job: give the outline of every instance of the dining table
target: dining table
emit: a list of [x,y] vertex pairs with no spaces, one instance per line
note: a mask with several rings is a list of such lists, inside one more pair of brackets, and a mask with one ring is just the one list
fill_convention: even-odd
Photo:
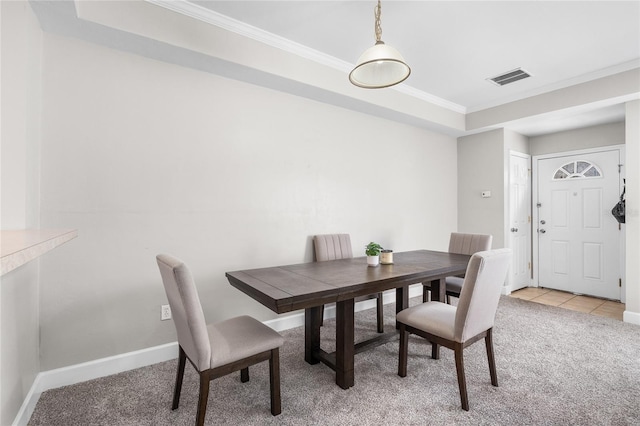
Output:
[[[356,297],[395,289],[396,314],[409,306],[409,285],[431,282],[432,300],[445,301],[445,280],[447,276],[461,275],[465,273],[470,256],[461,254],[428,250],[413,250],[402,252],[394,252],[392,264],[380,264],[375,267],[368,266],[366,257],[357,257],[345,259],[260,268],[227,272],[226,276],[231,285],[276,313],[281,314],[304,309],[305,321],[305,360],[310,364],[324,363],[335,371],[337,385],[344,389],[354,386],[354,360],[355,354],[385,343],[398,336],[397,328],[361,342],[354,343],[354,310]],[[320,347],[320,329],[322,322],[322,306],[330,303],[336,303],[335,351],[329,354]]]

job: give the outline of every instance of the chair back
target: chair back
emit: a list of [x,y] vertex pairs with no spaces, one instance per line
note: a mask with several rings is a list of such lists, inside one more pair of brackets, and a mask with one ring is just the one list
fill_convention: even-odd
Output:
[[449,247],[449,252],[451,253],[472,255],[477,252],[491,250],[492,240],[492,235],[480,234],[458,233],[451,233]]
[[352,258],[353,255],[350,238],[350,234],[326,234],[324,235],[318,235],[314,236],[314,246],[316,261],[324,261],[340,259]]
[[211,363],[211,346],[207,330],[205,318],[193,278],[187,266],[180,260],[168,255],[161,254],[156,257],[177,333],[178,342],[189,358],[199,371],[209,370]]
[[507,248],[478,252],[472,255],[467,268],[456,312],[454,334],[454,339],[459,342],[464,342],[468,339],[493,327],[502,286],[505,281],[511,258],[511,250]]

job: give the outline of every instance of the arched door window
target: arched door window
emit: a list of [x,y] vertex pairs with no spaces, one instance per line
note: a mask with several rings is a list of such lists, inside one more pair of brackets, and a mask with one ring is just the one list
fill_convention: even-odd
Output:
[[598,166],[590,162],[582,160],[579,160],[567,163],[556,170],[553,177],[553,180],[558,180],[572,178],[570,179],[579,178],[595,178],[602,177],[602,173]]

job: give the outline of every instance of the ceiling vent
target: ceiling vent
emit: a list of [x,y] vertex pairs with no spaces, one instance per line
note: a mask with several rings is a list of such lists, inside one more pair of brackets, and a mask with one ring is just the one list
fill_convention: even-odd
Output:
[[497,76],[486,79],[498,86],[503,86],[526,78],[531,77],[531,74],[520,68],[515,69]]

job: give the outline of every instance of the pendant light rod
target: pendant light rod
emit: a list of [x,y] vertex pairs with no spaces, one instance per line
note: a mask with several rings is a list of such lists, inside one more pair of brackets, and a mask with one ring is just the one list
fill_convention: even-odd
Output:
[[374,27],[376,42],[374,46],[366,50],[360,57],[356,66],[349,75],[349,79],[351,83],[359,87],[366,88],[380,88],[389,87],[399,83],[407,79],[411,73],[411,69],[405,62],[401,54],[394,48],[385,44],[382,40],[381,15],[381,1],[379,0],[374,10],[375,22]]
[[381,1],[379,0],[374,10],[375,21],[374,28],[375,35],[376,39],[376,44],[377,44],[382,41],[381,40],[382,33],[381,22]]

